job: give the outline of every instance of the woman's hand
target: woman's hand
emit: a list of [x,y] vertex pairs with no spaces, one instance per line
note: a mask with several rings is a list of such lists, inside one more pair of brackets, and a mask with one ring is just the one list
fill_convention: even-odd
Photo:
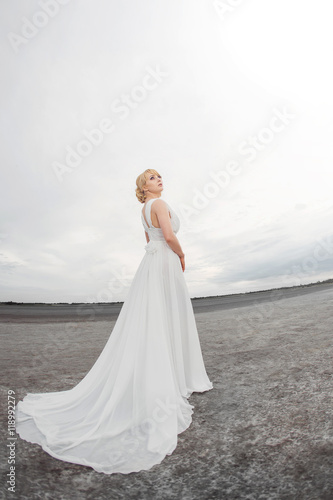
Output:
[[185,255],[182,256],[178,258],[180,258],[180,260],[183,273],[185,270]]

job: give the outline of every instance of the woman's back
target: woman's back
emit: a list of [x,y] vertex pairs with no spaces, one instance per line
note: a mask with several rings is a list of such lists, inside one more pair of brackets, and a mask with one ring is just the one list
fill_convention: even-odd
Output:
[[[148,234],[150,240],[159,240],[164,239],[163,233],[161,228],[153,225],[151,213],[153,202],[157,200],[154,198],[147,201],[141,212],[142,222],[145,230]],[[177,215],[169,205],[163,200],[167,207],[169,212],[172,228],[174,233],[178,233],[180,226],[180,221]]]

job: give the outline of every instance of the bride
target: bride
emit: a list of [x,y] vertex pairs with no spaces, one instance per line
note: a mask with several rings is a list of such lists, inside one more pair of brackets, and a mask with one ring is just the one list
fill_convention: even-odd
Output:
[[205,369],[192,306],[183,273],[185,269],[185,256],[176,234],[180,226],[179,218],[169,205],[161,198],[163,187],[162,178],[156,170],[148,169],[136,179],[136,196],[143,205],[141,216],[147,243],[145,247],[146,253],[139,266],[112,332],[101,354],[85,377],[72,389],[57,392],[41,393],[28,393],[16,406],[16,430],[22,439],[39,445],[53,457],[68,462],[85,465],[105,474],[135,472],[149,469],[160,462],[174,451],[177,445],[177,436],[190,426],[194,406],[187,401],[193,392],[204,392],[213,388]]

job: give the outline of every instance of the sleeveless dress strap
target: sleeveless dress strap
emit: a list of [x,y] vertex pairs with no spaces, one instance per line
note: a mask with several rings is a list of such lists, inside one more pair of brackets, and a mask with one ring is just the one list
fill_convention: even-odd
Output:
[[155,201],[155,198],[154,198],[150,200],[146,203],[145,210],[145,214],[146,220],[148,224],[149,229],[150,228],[155,227],[152,225],[151,214],[151,206],[153,201]]
[[[145,222],[149,229],[153,228],[156,229],[161,229],[154,226],[153,227],[151,216],[151,209],[152,203],[157,199],[159,198],[151,198],[146,204],[144,211],[146,221]],[[171,218],[170,208],[168,204],[163,200],[166,205],[168,209]]]

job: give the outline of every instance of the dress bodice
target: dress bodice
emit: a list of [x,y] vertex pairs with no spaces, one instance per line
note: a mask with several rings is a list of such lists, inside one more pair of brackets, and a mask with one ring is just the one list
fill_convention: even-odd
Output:
[[[141,210],[141,214],[142,222],[145,230],[148,234],[150,241],[164,240],[164,236],[161,228],[154,227],[152,223],[151,216],[151,207],[153,203],[157,199],[153,198],[146,203],[145,210],[145,215],[147,222],[146,222]],[[178,216],[168,204],[163,200],[166,204],[168,208],[171,218],[170,217],[172,228],[174,233],[177,233],[180,227],[180,221]]]

